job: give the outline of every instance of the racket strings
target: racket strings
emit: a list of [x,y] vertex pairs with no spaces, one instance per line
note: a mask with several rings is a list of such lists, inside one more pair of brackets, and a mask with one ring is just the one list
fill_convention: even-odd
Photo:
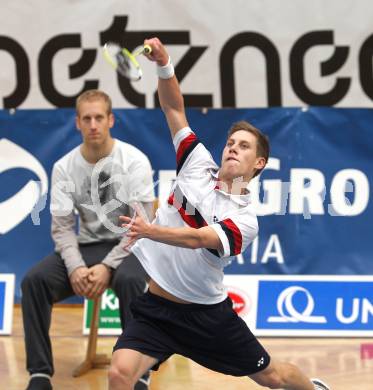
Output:
[[115,55],[116,60],[117,62],[118,70],[126,72],[126,73],[129,72],[130,68],[131,68],[130,63],[130,62],[127,57],[124,56],[121,52],[117,52]]
[[122,48],[118,45],[114,43],[107,43],[104,47],[104,55],[106,59],[119,74],[134,81],[140,80],[142,76],[142,71],[136,57],[145,52],[149,52],[152,50],[148,46],[140,48],[140,50],[136,50],[132,53],[126,49]]

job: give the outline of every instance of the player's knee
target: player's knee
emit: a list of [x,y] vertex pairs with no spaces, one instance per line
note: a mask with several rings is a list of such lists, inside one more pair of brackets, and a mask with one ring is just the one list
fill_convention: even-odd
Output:
[[265,376],[260,384],[261,385],[267,387],[271,389],[279,389],[283,387],[283,382],[281,377],[276,372]]
[[255,382],[261,386],[266,387],[272,389],[279,389],[283,387],[284,383],[283,379],[277,370],[270,369],[272,370],[264,370],[264,371],[251,376],[250,376]]
[[283,388],[284,383],[282,379],[279,375],[275,374],[272,374],[268,379],[268,383],[267,387],[268,387],[271,389],[278,389]]
[[281,389],[285,387],[289,383],[293,383],[298,374],[298,370],[296,366],[292,364],[286,363],[277,363],[276,365],[264,370],[263,372],[256,374],[253,379],[259,384],[263,386],[267,387],[271,389]]
[[108,374],[109,384],[111,389],[118,389],[116,388],[125,389],[132,389],[135,383],[134,379],[130,371],[128,370],[124,367],[114,363],[112,363],[109,369]]
[[282,366],[282,371],[283,381],[286,383],[293,382],[296,380],[294,379],[299,377],[299,369],[294,365],[290,363],[283,363]]

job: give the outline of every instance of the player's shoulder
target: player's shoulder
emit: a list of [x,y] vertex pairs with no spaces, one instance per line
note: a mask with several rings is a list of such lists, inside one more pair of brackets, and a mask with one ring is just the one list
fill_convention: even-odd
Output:
[[238,198],[234,199],[231,198],[228,202],[230,203],[226,207],[225,213],[232,218],[241,219],[239,220],[246,221],[251,224],[257,225],[258,223],[257,215],[254,207],[250,200],[244,199],[242,200]]
[[253,206],[252,203],[248,203],[247,205],[243,207],[239,207],[235,216],[241,224],[248,226],[252,229],[258,231],[259,227],[257,215]]

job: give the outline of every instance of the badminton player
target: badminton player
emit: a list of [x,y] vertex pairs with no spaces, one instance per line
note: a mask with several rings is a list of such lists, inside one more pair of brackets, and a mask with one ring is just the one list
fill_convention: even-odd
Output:
[[161,206],[153,223],[146,223],[139,212],[134,220],[122,216],[123,225],[128,228],[127,235],[133,245],[131,249],[138,258],[150,277],[149,291],[131,303],[133,317],[115,345],[109,376],[110,390],[132,389],[137,380],[149,369],[155,370],[174,353],[182,355],[212,370],[225,374],[250,378],[261,386],[276,389],[307,390],[328,390],[327,386],[319,380],[310,380],[294,365],[278,361],[270,356],[243,321],[235,312],[223,284],[223,269],[237,255],[243,252],[258,234],[258,223],[247,186],[251,179],[260,173],[268,161],[269,145],[267,137],[247,122],[238,122],[231,127],[222,155],[220,168],[216,165],[208,151],[190,128],[185,113],[183,100],[170,58],[165,48],[157,37],[144,41],[153,50],[146,56],[157,64],[158,90],[161,107],[166,117],[176,151],[177,177],[167,204]]

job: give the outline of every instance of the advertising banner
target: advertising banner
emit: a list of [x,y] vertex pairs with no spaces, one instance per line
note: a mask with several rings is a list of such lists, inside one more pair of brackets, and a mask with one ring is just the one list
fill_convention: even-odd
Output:
[[8,335],[12,333],[13,313],[14,290],[15,280],[15,274],[0,274],[0,335]]
[[235,295],[230,294],[237,312],[246,322],[255,335],[262,336],[285,336],[300,337],[304,336],[327,337],[346,337],[350,336],[363,337],[373,337],[373,276],[328,276],[322,275],[304,276],[266,276],[226,275],[225,280],[229,293],[231,290]]
[[[332,276],[318,275],[306,276],[302,275],[293,276],[227,275],[224,281],[228,294],[232,301],[234,310],[247,324],[253,333],[258,336],[326,337],[373,337],[373,276]],[[98,335],[121,335],[121,326],[119,314],[119,301],[112,290],[108,290],[103,294],[99,315],[99,326]],[[89,334],[90,323],[93,305],[93,301],[85,300],[83,334]]]
[[[313,334],[370,335],[371,315],[370,277],[373,273],[371,226],[373,217],[371,194],[373,175],[373,110],[373,69],[372,65],[373,25],[373,4],[370,0],[354,1],[300,1],[192,0],[186,2],[171,0],[118,0],[96,1],[92,13],[92,1],[57,1],[32,0],[25,2],[9,2],[0,12],[0,172],[0,273],[15,274],[15,301],[20,302],[20,284],[27,270],[55,249],[50,234],[50,181],[53,164],[82,141],[75,125],[75,101],[82,91],[95,88],[103,89],[112,97],[116,122],[112,136],[138,147],[148,156],[153,167],[157,196],[162,203],[167,199],[175,174],[175,154],[156,91],[157,82],[154,64],[138,56],[144,77],[136,83],[119,76],[105,61],[102,54],[102,46],[110,40],[131,51],[143,44],[144,39],[157,36],[167,45],[182,90],[190,125],[219,164],[227,132],[233,122],[245,119],[269,135],[271,146],[270,160],[262,174],[250,184],[251,198],[259,218],[259,235],[244,253],[236,257],[226,270],[227,277],[235,276],[239,291],[230,290],[236,307],[260,334]],[[250,275],[257,275],[252,299],[242,297],[240,291],[251,286]],[[102,302],[108,310],[117,305],[110,292]],[[107,325],[117,321],[109,314],[103,314]],[[249,309],[249,301],[255,308],[255,316]],[[277,275],[279,279],[266,279],[267,275]],[[37,14],[39,23],[30,22]],[[286,274],[297,279],[282,279]]]
[[[0,59],[2,66],[0,77],[0,109],[73,107],[77,96],[85,89],[99,88],[111,93],[116,108],[153,108],[158,106],[154,65],[139,57],[145,75],[140,82],[134,83],[119,77],[103,59],[102,48],[106,42],[113,41],[131,51],[143,43],[145,38],[157,36],[168,46],[188,107],[225,108],[319,106],[356,107],[371,107],[373,98],[372,44],[373,38],[373,3],[369,0],[360,0],[357,6],[354,0],[313,0],[252,1],[242,0],[188,0],[136,0],[77,1],[63,0],[56,2],[42,0],[12,1],[2,6],[0,14]],[[29,22],[38,14],[38,24]]]
[[[228,129],[233,122],[244,119],[263,130],[270,137],[271,151],[269,163],[259,178],[251,183],[251,194],[259,222],[259,235],[244,253],[236,258],[226,269],[226,273],[248,275],[369,275],[373,274],[371,227],[373,212],[370,192],[373,179],[373,142],[371,126],[373,119],[373,110],[324,108],[294,109],[271,108],[267,109],[215,109],[207,110],[189,109],[187,113],[190,124],[211,152],[215,160],[219,164]],[[19,110],[14,114],[0,110],[0,273],[16,273],[16,296],[19,300],[19,285],[26,271],[54,249],[50,234],[50,177],[53,163],[81,142],[81,137],[74,124],[74,111],[70,109],[53,110],[25,110]],[[157,195],[162,203],[167,198],[175,173],[175,154],[163,113],[158,109],[140,110],[115,110],[116,124],[112,135],[136,146],[149,156],[153,169]]]
[[[99,312],[98,335],[120,335],[122,331],[119,313],[119,301],[114,292],[110,288],[102,294],[101,299],[101,304]],[[83,330],[83,335],[88,335],[91,326],[91,322],[93,309],[93,301],[85,299],[84,302]]]

